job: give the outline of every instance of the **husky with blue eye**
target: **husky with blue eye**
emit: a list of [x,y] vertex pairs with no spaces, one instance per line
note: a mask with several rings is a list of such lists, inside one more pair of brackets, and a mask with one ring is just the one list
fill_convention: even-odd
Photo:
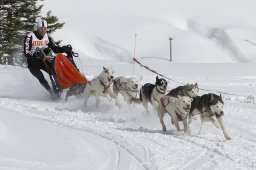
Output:
[[155,84],[147,83],[142,86],[140,90],[140,98],[138,98],[132,99],[132,102],[138,103],[142,103],[144,107],[145,108],[147,113],[149,113],[148,107],[148,103],[151,103],[155,112],[158,107],[160,99],[160,98],[166,94],[168,82],[163,78],[159,78],[157,75],[156,79]]
[[223,107],[224,107],[224,103],[220,94],[218,97],[218,95],[211,93],[207,94],[205,94],[201,96],[194,97],[192,102],[190,111],[189,116],[189,123],[191,123],[192,117],[196,115],[196,114],[200,114],[201,122],[201,124],[199,134],[202,128],[202,124],[205,122],[211,122],[217,128],[221,128],[222,132],[223,132],[224,136],[227,140],[230,140],[231,139],[229,135],[227,134],[222,118],[224,114]]

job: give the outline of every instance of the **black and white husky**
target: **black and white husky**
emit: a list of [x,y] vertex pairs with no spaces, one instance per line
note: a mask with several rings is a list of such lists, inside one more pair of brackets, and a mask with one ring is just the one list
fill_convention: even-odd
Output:
[[156,78],[155,84],[153,84],[147,83],[142,86],[140,90],[140,98],[138,99],[132,99],[132,102],[138,103],[142,103],[144,107],[145,108],[147,113],[149,113],[148,107],[148,103],[151,103],[155,112],[158,107],[159,103],[161,97],[165,95],[166,93],[168,82],[163,78],[158,78],[158,75]]
[[90,95],[94,95],[96,99],[96,106],[97,108],[100,102],[100,96],[104,96],[104,97],[108,98],[109,102],[110,100],[111,102],[113,97],[115,99],[115,103],[119,108],[120,106],[120,104],[117,98],[118,97],[114,95],[113,90],[113,83],[114,75],[113,77],[114,71],[112,67],[108,68],[103,67],[103,71],[101,72],[99,76],[96,77],[92,80],[87,83],[84,90],[85,99],[84,102],[85,106],[87,106],[87,102]]
[[215,94],[211,93],[207,94],[205,94],[201,96],[194,97],[192,102],[189,117],[189,123],[191,123],[192,117],[197,114],[200,114],[201,122],[199,134],[201,130],[203,122],[212,122],[216,128],[221,128],[222,132],[223,132],[224,136],[227,140],[230,140],[231,139],[229,135],[227,133],[223,123],[222,116],[224,115],[223,106],[224,108],[224,103],[221,95],[219,96]]
[[168,94],[170,96],[172,96],[177,97],[178,95],[181,96],[187,96],[192,98],[197,96],[199,91],[198,84],[196,83],[194,84],[189,84],[182,86],[180,86],[169,91]]

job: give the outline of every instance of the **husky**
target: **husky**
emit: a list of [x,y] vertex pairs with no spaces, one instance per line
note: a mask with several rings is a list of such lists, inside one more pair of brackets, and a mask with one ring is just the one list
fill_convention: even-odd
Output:
[[179,95],[180,96],[188,96],[192,98],[198,96],[199,88],[198,89],[198,84],[196,83],[194,84],[189,84],[182,86],[176,87],[178,88],[173,89],[168,92],[168,95],[176,97]]
[[120,92],[121,94],[124,98],[126,102],[130,105],[131,105],[131,98],[136,98],[138,93],[139,79],[136,77],[132,77],[128,78],[121,76],[116,78],[113,81],[113,91],[116,97],[117,96],[118,96]]
[[101,72],[99,76],[96,77],[92,80],[87,83],[84,90],[85,99],[84,102],[85,106],[87,106],[87,102],[90,95],[94,95],[96,99],[96,106],[97,108],[100,102],[100,96],[104,96],[105,97],[111,102],[113,97],[115,99],[115,103],[119,108],[120,106],[120,104],[118,100],[116,95],[113,92],[113,85],[114,75],[113,77],[114,71],[112,67],[108,68],[103,67],[103,71]]
[[148,107],[148,103],[151,103],[155,112],[158,107],[160,99],[160,98],[166,94],[168,82],[163,78],[158,78],[158,76],[156,76],[156,79],[155,84],[147,83],[143,85],[140,89],[140,98],[132,98],[132,101],[130,102],[138,103],[142,103],[144,107],[145,108],[147,113],[149,113]]
[[178,132],[180,131],[180,129],[179,122],[182,121],[184,126],[184,132],[188,132],[189,134],[189,129],[187,119],[190,109],[192,100],[193,99],[187,96],[179,96],[175,97],[168,95],[163,95],[165,96],[161,97],[159,107],[157,108],[157,112],[162,126],[162,130],[165,131],[166,131],[166,127],[163,120],[165,113],[167,113],[171,116],[172,124],[174,124]]
[[200,133],[202,128],[202,124],[205,122],[212,122],[215,127],[217,128],[221,128],[222,132],[223,132],[224,136],[227,140],[230,140],[231,138],[227,133],[223,122],[222,117],[224,114],[223,108],[224,106],[224,102],[223,102],[221,94],[219,96],[215,94],[211,93],[207,94],[205,94],[201,96],[194,97],[191,107],[189,117],[189,123],[191,123],[192,117],[197,114],[200,114],[201,123],[199,133]]

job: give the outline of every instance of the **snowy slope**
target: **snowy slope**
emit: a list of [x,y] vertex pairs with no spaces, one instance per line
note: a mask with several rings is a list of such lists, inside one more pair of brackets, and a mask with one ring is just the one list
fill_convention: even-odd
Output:
[[255,62],[256,44],[256,31],[255,19],[256,15],[255,10],[256,2],[251,0],[236,1],[230,0],[195,0],[191,1],[187,0],[164,0],[158,1],[138,0],[131,0],[127,1],[121,0],[112,0],[104,1],[100,0],[88,1],[83,0],[69,1],[54,0],[56,1],[45,0],[43,11],[52,10],[53,14],[59,17],[60,21],[66,22],[64,28],[56,33],[53,37],[57,40],[62,39],[64,44],[72,44],[81,53],[92,58],[117,59],[111,54],[117,54],[122,59],[128,55],[133,56],[135,34],[137,34],[137,48],[136,53],[138,57],[157,57],[169,59],[169,37],[173,37],[173,61],[181,63],[187,62],[191,63],[215,63],[223,62],[227,63],[240,62]]

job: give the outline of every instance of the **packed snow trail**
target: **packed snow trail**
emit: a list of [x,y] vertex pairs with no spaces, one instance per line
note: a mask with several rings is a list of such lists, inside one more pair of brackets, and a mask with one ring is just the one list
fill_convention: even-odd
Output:
[[[83,109],[82,103],[76,102],[76,108],[79,104],[81,108],[73,111],[65,108],[71,104],[36,101],[2,98],[0,105],[4,109],[8,109],[21,114],[44,120],[65,129],[69,129],[73,132],[81,134],[84,138],[79,135],[73,135],[72,140],[77,147],[81,150],[75,156],[77,160],[90,157],[93,151],[97,155],[94,159],[92,165],[96,166],[98,161],[103,161],[100,168],[107,169],[192,169],[203,169],[207,168],[212,169],[224,167],[226,169],[255,169],[255,163],[254,155],[256,139],[255,126],[252,120],[255,120],[256,104],[251,104],[231,103],[227,104],[224,120],[227,128],[232,138],[232,141],[226,141],[219,130],[215,130],[211,124],[204,124],[203,131],[201,135],[194,134],[191,136],[185,134],[181,135],[177,134],[175,129],[171,125],[167,133],[162,133],[158,121],[151,128],[138,124],[142,120],[138,120],[145,116],[149,116],[149,122],[158,117],[151,115],[142,115],[143,110],[139,107],[134,109],[128,114],[126,110],[116,111],[112,113],[94,112],[85,112],[79,109]],[[243,116],[245,110],[249,114]],[[139,114],[138,118],[133,114]],[[73,161],[72,166],[77,165]],[[98,155],[104,155],[102,158]],[[250,120],[247,116],[251,116]],[[87,151],[90,147],[90,152]]]

